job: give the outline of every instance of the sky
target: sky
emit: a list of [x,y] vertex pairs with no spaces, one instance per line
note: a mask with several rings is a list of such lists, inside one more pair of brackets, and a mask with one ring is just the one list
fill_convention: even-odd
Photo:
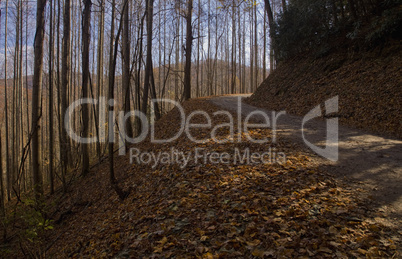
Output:
[[[23,5],[24,14],[23,25],[23,49],[28,51],[28,74],[32,74],[33,54],[33,43],[35,31],[35,21],[36,1],[22,1],[26,4]],[[8,12],[7,45],[8,77],[12,76],[13,57],[16,33],[16,4],[17,0],[8,0]],[[5,52],[5,44],[4,40],[5,36],[5,15],[6,5],[5,1],[1,1],[0,8],[1,12],[0,27],[0,77],[4,78]],[[96,9],[97,0],[93,0],[93,4],[92,25],[92,31],[91,48],[95,48],[97,44],[96,29],[95,31],[97,18]],[[261,0],[258,6],[259,27],[258,25],[259,45],[260,49],[262,48],[262,34],[264,6]],[[207,15],[204,14],[202,18],[202,30],[204,42],[203,45],[205,53],[207,48],[206,35],[208,30],[207,25]],[[157,24],[158,20],[159,10],[155,7],[154,20],[154,33],[161,29],[161,26]],[[72,0],[72,5],[76,10],[75,14],[80,15],[80,7],[79,0]],[[78,21],[80,17],[72,17],[73,29],[77,30],[77,26],[82,26]],[[197,15],[198,1],[195,1],[193,19],[193,23],[196,24]],[[46,11],[46,33],[48,33],[49,17],[49,10]],[[164,41],[156,36],[154,38],[154,46],[161,46],[159,41]],[[154,49],[154,62],[158,61],[155,56],[158,56],[160,49],[156,47]],[[110,19],[107,12],[106,19],[106,31],[110,27]],[[226,29],[229,34],[232,28],[221,28],[222,19],[218,24],[218,30]],[[246,59],[249,60],[250,54],[250,47],[246,46]],[[193,44],[193,57],[196,57],[196,39]],[[206,6],[206,1],[201,2],[203,12],[205,12]],[[193,33],[196,38],[198,35],[197,28],[193,28]],[[212,12],[219,14],[220,10],[212,7]],[[248,45],[250,36],[246,35],[246,45]],[[168,31],[171,26],[170,20],[167,22]],[[216,29],[215,26],[211,28],[213,36]],[[249,29],[249,25],[245,24],[247,34]],[[269,58],[267,54],[266,61],[268,67],[269,62]],[[171,19],[168,12],[165,19]],[[261,60],[263,58],[260,50],[259,58]],[[214,40],[211,45],[213,46],[212,54],[214,52]],[[155,0],[155,6],[157,6],[159,1]],[[223,59],[224,57],[218,55],[218,59]],[[231,38],[229,35],[229,44],[231,44]],[[106,44],[105,51],[108,51],[108,47]],[[160,64],[154,63],[155,68]],[[108,38],[107,31],[104,38]],[[173,54],[172,64],[175,60]],[[210,2],[214,5],[215,1]],[[132,14],[135,15],[135,9]],[[245,64],[250,63],[247,60]],[[46,70],[46,61],[44,68]],[[166,51],[169,50],[167,46]],[[27,15],[28,19],[25,18]],[[46,50],[45,57],[46,59]],[[46,41],[45,46],[46,49]],[[91,58],[92,61],[92,53]]]

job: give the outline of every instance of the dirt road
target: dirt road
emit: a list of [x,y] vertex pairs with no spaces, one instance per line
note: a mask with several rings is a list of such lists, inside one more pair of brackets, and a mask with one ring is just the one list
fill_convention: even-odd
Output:
[[[400,230],[402,219],[402,141],[371,134],[363,131],[342,126],[339,126],[339,157],[336,162],[330,161],[318,155],[307,146],[302,136],[302,117],[286,114],[278,117],[276,130],[278,138],[287,138],[304,147],[307,152],[316,159],[319,168],[332,173],[341,179],[367,191],[367,195],[373,198],[378,209],[389,215],[390,224],[397,224]],[[258,110],[262,111],[267,114],[272,118],[272,112],[249,105],[238,100],[250,96],[248,95],[233,95],[227,96],[214,97],[210,99],[212,103],[230,111],[239,111],[239,105],[241,105],[241,115],[246,116],[251,112]],[[325,145],[326,129],[326,120],[320,119],[314,119],[305,124],[304,135],[309,142],[319,146]],[[256,115],[257,120],[262,121],[262,115],[258,119]]]

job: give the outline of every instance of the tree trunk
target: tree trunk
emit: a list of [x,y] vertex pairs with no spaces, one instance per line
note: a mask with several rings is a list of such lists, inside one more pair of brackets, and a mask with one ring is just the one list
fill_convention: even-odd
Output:
[[5,132],[6,142],[6,177],[7,195],[7,199],[10,200],[11,198],[11,176],[9,154],[9,128],[8,107],[8,101],[7,70],[7,41],[8,13],[8,0],[6,0],[5,19],[5,37],[4,44],[5,48],[4,48],[5,70],[5,98],[4,102],[5,106],[5,126],[6,128]]
[[255,92],[253,91],[254,85],[254,48],[253,44],[255,44],[254,39],[254,22],[253,7],[250,11],[250,73],[249,71],[250,77],[250,89],[249,87],[250,92]]
[[199,97],[200,95],[200,83],[199,79],[200,73],[200,55],[201,49],[202,49],[200,45],[201,37],[200,38],[201,32],[200,34],[201,26],[201,2],[203,1],[199,0],[198,3],[198,18],[197,29],[198,33],[197,42],[197,62],[196,81],[196,97]]
[[69,142],[67,137],[67,133],[65,127],[65,123],[64,116],[66,112],[67,108],[67,97],[69,84],[70,66],[70,18],[70,0],[65,0],[64,6],[63,19],[63,27],[62,50],[62,64],[61,89],[59,89],[60,93],[61,105],[60,123],[61,122],[60,128],[61,134],[60,149],[62,161],[62,177],[63,189],[65,193],[67,190],[66,175],[67,171],[70,148]]
[[186,47],[185,52],[186,60],[184,74],[184,100],[187,100],[191,98],[191,65],[192,43],[193,39],[192,30],[192,18],[193,0],[188,0],[187,6],[186,23]]
[[45,30],[45,16],[46,0],[37,0],[36,25],[36,35],[34,43],[34,71],[32,93],[32,153],[33,175],[33,180],[35,196],[37,202],[43,193],[42,180],[41,170],[39,158],[40,150],[39,143],[40,119],[41,115],[40,98],[40,92],[42,85],[42,78],[43,56],[43,46]]
[[1,220],[3,220],[5,215],[5,206],[4,208],[5,196],[4,186],[3,177],[3,166],[2,151],[2,147],[1,136],[2,132],[0,129],[0,196],[1,194],[0,201],[0,212]]
[[153,11],[153,6],[154,0],[147,0],[147,6],[146,4],[147,14],[147,39],[146,64],[145,71],[144,84],[144,88],[142,102],[142,109],[141,109],[144,114],[147,114],[148,104],[148,100],[150,83],[150,79],[152,67],[152,33]]
[[272,38],[273,32],[274,20],[270,2],[269,0],[264,0],[265,6],[266,11],[268,16],[268,22],[270,31],[269,36],[270,34],[270,72],[272,72],[274,68],[274,62],[273,45],[273,36]]
[[53,154],[53,137],[54,139],[53,130],[53,56],[54,48],[53,39],[54,41],[53,34],[53,0],[50,0],[50,21],[49,27],[50,25],[49,40],[49,96],[49,106],[48,110],[49,118],[48,117],[49,123],[49,169],[50,191],[52,195],[54,193],[54,189]]
[[233,4],[232,9],[232,43],[231,62],[231,68],[232,66],[231,73],[232,73],[231,80],[231,94],[234,94],[236,91],[236,28],[235,11],[235,7]]
[[[83,45],[82,54],[82,71],[83,69],[82,78],[82,98],[88,98],[88,90],[90,74],[89,69],[89,57],[90,49],[89,51],[91,37],[90,32],[91,8],[91,0],[84,0],[83,22],[82,27],[82,41]],[[82,132],[82,138],[89,138],[89,116],[90,118],[89,109],[89,104],[82,104],[82,123],[83,127]],[[82,153],[82,176],[86,176],[89,172],[89,155],[88,144],[84,143],[81,143]]]
[[[117,34],[115,39],[113,42],[114,28],[115,6],[115,0],[112,0],[112,10],[111,33],[110,53],[109,76],[109,82],[108,97],[109,101],[114,99],[114,88],[115,74],[117,54],[119,37],[121,32],[122,26],[122,18],[121,20]],[[112,187],[120,198],[120,200],[124,200],[129,194],[125,192],[118,186],[115,176],[114,171],[114,122],[114,116],[109,116],[109,142],[108,146],[109,154],[109,172],[110,182]],[[114,114],[114,105],[109,104],[109,115]],[[127,0],[125,0],[122,11],[122,15],[127,5]]]
[[[130,101],[130,49],[129,24],[129,8],[125,8],[123,16],[123,21],[122,44],[122,62],[123,66],[122,75],[122,90],[123,88],[122,95],[123,93],[122,99],[124,103],[123,108],[125,114],[130,112],[131,108]],[[131,120],[131,116],[124,126],[126,135],[129,137],[133,137],[133,130]]]
[[263,80],[265,80],[266,76],[266,48],[267,40],[266,42],[267,37],[266,36],[266,18],[267,14],[265,13],[264,12],[264,16],[263,29],[264,31],[263,42],[264,40],[263,45]]
[[257,10],[257,6],[255,6],[254,9],[254,48],[255,55],[254,53],[255,63],[255,75],[254,79],[255,81],[254,90],[256,90],[258,86],[258,72],[259,68],[258,63],[258,27]]
[[[151,95],[152,99],[157,99],[156,89],[154,76],[152,62],[151,64],[151,73],[150,78],[151,82],[150,87],[151,85]],[[158,102],[154,102],[153,105],[154,105],[154,109],[155,119],[156,121],[160,119],[161,117],[161,115],[159,107]]]
[[[136,82],[136,110],[141,110],[141,93],[140,89],[141,85],[141,71],[143,52],[143,47],[144,27],[144,22],[146,14],[147,11],[145,11],[140,23],[140,26],[138,34],[138,43],[139,47],[135,49],[139,49],[138,53],[137,62],[138,64]],[[137,116],[135,119],[136,130],[136,134],[139,135],[141,130],[141,125],[140,120]]]
[[[104,77],[104,40],[104,33],[105,5],[104,0],[101,0],[100,3],[99,25],[98,35],[97,64],[97,77],[96,86],[98,94],[98,98],[104,95],[104,81],[103,83]],[[98,112],[97,111],[98,117],[98,131],[99,133],[99,128],[103,128],[103,125],[107,122],[101,119],[100,113],[102,112],[97,106]],[[98,146],[98,158],[101,162],[102,151],[101,153],[101,146],[100,142],[104,139],[99,139],[97,146]],[[103,132],[98,135],[104,136]]]

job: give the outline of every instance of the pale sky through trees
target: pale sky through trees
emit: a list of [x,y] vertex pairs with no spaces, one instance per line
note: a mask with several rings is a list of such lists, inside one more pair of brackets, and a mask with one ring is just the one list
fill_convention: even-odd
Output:
[[[223,45],[232,47],[230,8],[220,8],[221,4],[211,1],[212,6],[209,14],[210,20],[210,28],[208,28],[208,16],[207,1],[203,0],[201,4],[201,17],[199,17],[199,2],[195,1],[194,5],[193,24],[193,34],[195,39],[193,43],[193,63],[196,57],[197,39],[200,36],[203,40],[201,60],[205,60],[206,53],[208,52],[208,45],[207,40],[208,29],[211,30],[211,55],[215,58],[215,51],[216,30],[218,30],[218,38],[222,46],[218,47],[217,60],[225,60],[225,51],[231,51],[225,49]],[[164,23],[166,24],[166,34],[171,34],[167,39],[171,41],[174,33],[174,26],[177,15],[174,9],[171,1],[167,1],[167,8],[159,7],[164,0],[155,1],[154,8],[154,19],[153,58],[154,68],[163,65],[158,63],[158,55],[161,50],[157,47],[163,44],[173,44],[170,42],[164,42],[163,36],[160,32]],[[36,1],[23,1],[23,33],[22,37],[24,49],[23,69],[25,69],[25,49],[28,45],[28,75],[31,75],[33,70],[33,43],[35,32],[35,15]],[[15,46],[16,24],[16,0],[8,0],[8,30],[7,34],[8,62],[9,67],[13,67],[13,56]],[[247,5],[244,2],[239,8],[242,13],[241,26],[245,27],[245,40],[246,48],[244,49],[246,58],[246,65],[250,65],[250,18],[249,14],[245,9]],[[259,60],[259,67],[262,67],[262,53],[264,30],[263,32],[264,6],[263,1],[257,1],[258,32]],[[1,1],[0,60],[0,78],[4,78],[4,50],[5,16],[5,1]],[[91,21],[91,50],[97,47],[98,39],[97,22],[99,9],[97,0],[93,0],[93,13]],[[72,0],[72,26],[76,29],[80,25],[83,7],[79,0]],[[106,34],[110,35],[110,4],[106,4],[105,9],[106,16],[105,25]],[[47,2],[46,16],[45,49],[48,45],[49,29],[49,2]],[[135,44],[136,38],[136,28],[131,24],[131,42]],[[199,32],[197,27],[198,19],[201,19],[201,32]],[[131,14],[133,19],[137,19],[137,13],[134,9]],[[97,65],[92,63],[93,58],[93,51],[90,52],[91,67]],[[116,68],[116,73],[121,74],[121,63]],[[185,38],[185,31],[180,31],[180,37]],[[8,78],[12,77],[12,71],[8,68]],[[44,71],[48,70],[46,61],[44,65]],[[269,68],[269,56],[265,58]],[[226,34],[228,34],[228,46],[226,43]],[[46,60],[48,53],[45,52],[44,60]],[[267,48],[269,48],[269,39],[267,39]],[[218,19],[218,27],[216,27],[216,19]],[[240,48],[236,42],[236,49]],[[25,20],[28,13],[28,21]],[[59,30],[62,31],[62,23]],[[133,55],[134,50],[133,47],[131,50]],[[28,25],[28,31],[25,29]],[[115,20],[119,20],[119,16]]]

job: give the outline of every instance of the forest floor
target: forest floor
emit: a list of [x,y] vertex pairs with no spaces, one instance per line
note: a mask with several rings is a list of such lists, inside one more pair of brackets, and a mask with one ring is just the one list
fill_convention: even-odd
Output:
[[[128,198],[121,202],[110,186],[108,179],[108,162],[94,166],[87,177],[78,179],[71,187],[67,195],[58,194],[52,197],[50,203],[55,204],[48,213],[54,219],[53,228],[34,240],[14,242],[9,251],[18,251],[20,255],[33,253],[59,258],[71,257],[122,258],[190,258],[230,258],[273,257],[277,258],[308,257],[325,258],[334,255],[339,258],[354,257],[399,257],[401,245],[401,228],[388,220],[388,210],[382,210],[374,200],[369,197],[371,193],[364,184],[347,180],[328,171],[328,166],[290,137],[279,134],[276,142],[265,144],[252,143],[247,139],[274,138],[269,128],[254,128],[246,132],[239,132],[237,127],[232,135],[228,127],[222,127],[216,131],[218,138],[227,142],[221,143],[211,140],[211,128],[190,129],[191,134],[198,139],[207,138],[197,145],[184,134],[172,143],[160,144],[151,143],[149,139],[131,147],[139,149],[141,153],[158,152],[191,154],[188,163],[183,167],[180,159],[167,164],[142,164],[137,161],[131,164],[128,156],[115,156],[115,169],[118,181],[122,188],[131,191]],[[222,110],[221,105],[233,115],[233,124],[242,123],[244,118],[231,110],[226,97],[215,99],[194,99],[184,103],[185,113],[204,111],[212,117],[211,126],[220,125],[229,121],[227,114],[214,114]],[[174,109],[155,124],[156,138],[168,138],[176,133],[180,118],[179,109]],[[243,154],[247,149],[251,153],[269,153],[272,160],[268,164],[257,161],[241,162],[236,152]],[[213,152],[228,153],[228,163],[215,163],[212,157]],[[194,116],[191,123],[207,123],[205,116]],[[204,157],[197,161],[194,155],[198,150]],[[286,160],[278,159],[279,154],[286,154]]]

